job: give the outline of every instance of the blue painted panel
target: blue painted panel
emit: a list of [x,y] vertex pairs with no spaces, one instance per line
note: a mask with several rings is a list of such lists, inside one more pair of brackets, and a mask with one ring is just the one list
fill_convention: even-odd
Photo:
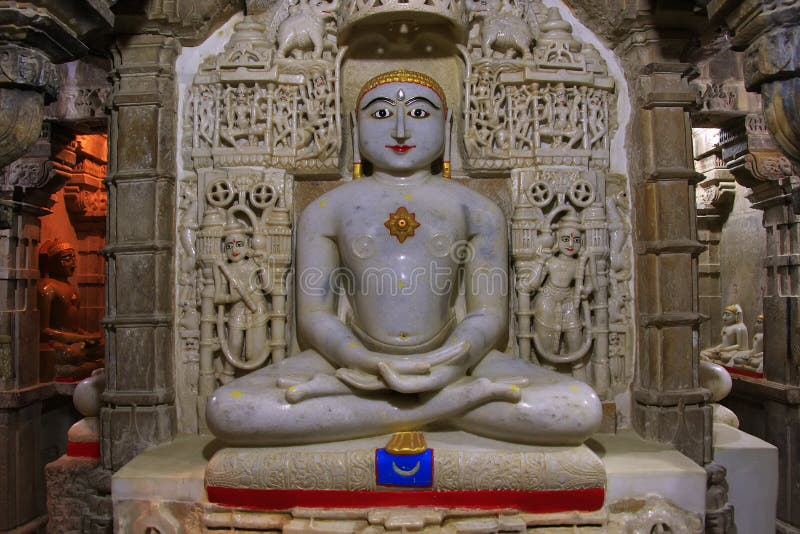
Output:
[[376,449],[376,483],[380,485],[418,487],[432,487],[433,473],[433,450],[429,449],[419,454],[413,455],[392,455],[384,449]]

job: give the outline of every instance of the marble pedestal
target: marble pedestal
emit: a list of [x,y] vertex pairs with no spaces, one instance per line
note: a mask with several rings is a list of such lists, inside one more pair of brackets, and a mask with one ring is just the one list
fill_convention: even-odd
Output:
[[[250,468],[223,475],[214,473],[222,459],[244,468],[243,458],[254,458],[251,449],[225,450],[209,436],[181,436],[170,444],[144,452],[115,474],[112,483],[114,506],[115,531],[138,534],[155,527],[164,534],[171,532],[315,532],[370,533],[410,531],[433,532],[566,532],[649,532],[658,524],[679,532],[702,533],[706,480],[705,471],[683,455],[668,447],[643,441],[633,434],[625,434],[599,435],[579,448],[545,450],[505,444],[493,461],[497,465],[504,458],[547,458],[539,477],[508,477],[506,483],[518,488],[524,479],[530,488],[561,486],[594,487],[605,478],[604,496],[600,508],[593,511],[527,512],[510,505],[479,509],[448,505],[381,507],[365,501],[353,503],[355,507],[295,507],[282,510],[220,504],[209,501],[206,483],[235,485],[242,481]],[[457,443],[459,433],[436,435],[426,434],[428,445],[445,458]],[[287,463],[314,458],[311,450],[318,446],[292,448],[306,451],[293,458],[288,453],[283,457]],[[473,471],[475,483],[492,471],[485,466]],[[316,471],[316,458],[303,472],[309,481]],[[249,481],[253,488],[269,485],[269,479]],[[563,461],[569,456],[583,459],[572,467]],[[470,436],[481,447],[492,441]],[[377,447],[385,446],[385,438],[374,440]]]
[[606,483],[604,467],[599,457],[585,445],[569,447],[536,447],[506,443],[458,431],[453,432],[424,432],[428,455],[394,456],[382,464],[376,454],[385,447],[390,436],[294,447],[250,448],[227,448],[216,453],[209,463],[206,473],[206,490],[210,501],[227,506],[275,510],[285,510],[297,507],[340,507],[345,508],[419,506],[495,509],[511,509],[534,513],[589,512],[602,509]]
[[770,534],[775,532],[775,524],[778,493],[778,449],[773,445],[733,427],[716,423],[714,427],[714,461],[727,469],[726,479],[728,484],[728,502],[734,506],[734,520],[739,533],[756,534]]

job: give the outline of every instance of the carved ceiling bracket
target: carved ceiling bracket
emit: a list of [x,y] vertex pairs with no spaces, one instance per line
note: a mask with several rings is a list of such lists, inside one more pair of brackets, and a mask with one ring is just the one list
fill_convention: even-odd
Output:
[[770,183],[779,189],[791,188],[795,174],[792,162],[781,152],[772,136],[765,120],[761,114],[752,113],[740,119],[731,120],[720,132],[720,145],[722,149],[722,158],[728,170],[735,176],[738,183],[745,187],[752,188],[765,183]]
[[[51,144],[49,123],[45,122],[43,128],[40,117],[38,125],[39,135],[29,147],[27,151],[4,168],[0,169],[0,193],[9,198],[15,197],[14,191],[24,194],[26,202],[44,206],[50,203],[49,196],[51,191],[44,191],[40,194],[31,194],[32,190],[43,190],[51,181],[54,175],[52,162],[50,162],[50,150]],[[4,105],[2,109],[4,113],[7,109]]]

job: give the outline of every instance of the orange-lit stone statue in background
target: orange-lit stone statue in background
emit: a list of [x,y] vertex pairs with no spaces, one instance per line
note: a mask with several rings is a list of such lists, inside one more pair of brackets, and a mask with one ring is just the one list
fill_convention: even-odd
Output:
[[48,381],[53,379],[74,380],[85,378],[95,369],[103,366],[103,345],[101,332],[87,332],[79,327],[79,312],[80,308],[78,290],[68,281],[77,268],[76,252],[72,244],[58,240],[50,240],[40,245],[40,267],[42,275],[37,284],[38,305],[40,312],[40,377],[42,381]]

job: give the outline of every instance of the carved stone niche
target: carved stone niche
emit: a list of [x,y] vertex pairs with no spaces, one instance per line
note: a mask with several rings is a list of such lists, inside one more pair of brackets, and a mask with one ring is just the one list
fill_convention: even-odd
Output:
[[[223,51],[204,58],[184,99],[182,142],[185,172],[179,185],[178,230],[177,350],[181,378],[178,393],[182,428],[202,430],[205,401],[219,384],[291,352],[291,336],[275,337],[285,328],[279,316],[291,311],[292,293],[268,292],[267,298],[281,302],[267,329],[274,353],[265,359],[250,354],[246,365],[225,353],[225,326],[215,318],[213,262],[222,260],[223,228],[236,218],[249,228],[248,240],[261,247],[256,226],[267,223],[263,214],[277,208],[288,210],[289,222],[296,216],[291,194],[306,179],[350,178],[351,148],[347,117],[360,87],[371,76],[400,66],[437,75],[453,110],[455,138],[452,166],[455,177],[505,179],[502,197],[512,197],[509,214],[520,233],[514,233],[517,266],[536,251],[537,243],[521,241],[547,237],[567,210],[576,214],[590,248],[580,272],[593,287],[581,317],[584,345],[574,367],[607,401],[628,390],[633,371],[632,266],[630,207],[626,177],[611,174],[611,139],[617,129],[615,83],[597,49],[573,36],[571,24],[563,20],[558,10],[537,1],[507,0],[491,2],[485,11],[479,1],[435,0],[332,2],[249,2],[248,15],[236,24]],[[512,299],[517,320],[512,349],[528,360],[540,358],[529,313]],[[259,261],[291,261],[291,251],[277,253],[268,246]],[[292,234],[294,228],[276,224],[273,231]],[[510,27],[514,38],[503,37]]]
[[106,176],[107,167],[106,161],[92,151],[86,150],[82,143],[81,137],[85,137],[84,143],[93,141],[105,143],[106,135],[96,134],[97,139],[92,139],[96,136],[76,136],[61,144],[53,157],[53,165],[56,174],[65,181],[64,190],[64,198],[67,209],[77,228],[89,228],[93,225],[104,224],[108,208],[108,195],[103,181]]

